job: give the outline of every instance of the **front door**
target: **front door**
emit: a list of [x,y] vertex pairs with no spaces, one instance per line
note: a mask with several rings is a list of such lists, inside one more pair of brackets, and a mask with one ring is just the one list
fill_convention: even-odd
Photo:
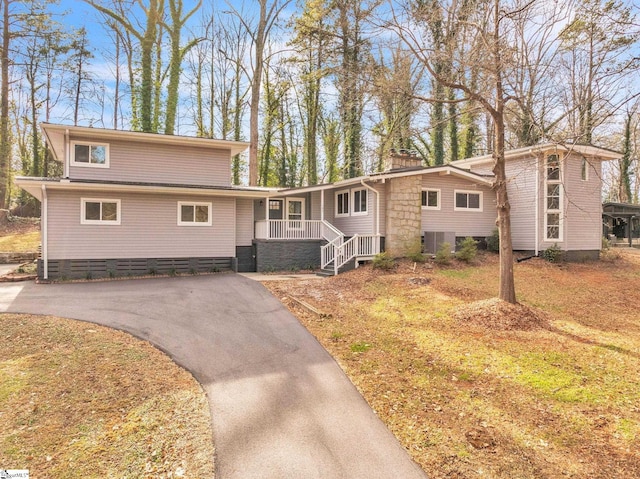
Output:
[[280,199],[269,199],[269,220],[280,220],[284,219],[284,200]]

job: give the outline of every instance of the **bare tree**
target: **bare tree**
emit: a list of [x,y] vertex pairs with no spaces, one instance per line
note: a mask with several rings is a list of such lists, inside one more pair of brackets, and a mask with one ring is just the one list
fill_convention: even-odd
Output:
[[231,9],[244,26],[252,41],[253,53],[252,58],[253,62],[252,67],[250,113],[250,137],[249,160],[249,184],[253,186],[258,184],[258,154],[259,132],[259,112],[265,47],[272,31],[282,11],[290,4],[291,0],[258,0],[259,10],[257,24],[253,24],[235,9]]
[[[399,34],[405,44],[438,82],[463,94],[465,98],[453,102],[472,100],[482,107],[492,121],[494,190],[496,195],[497,219],[500,242],[500,275],[499,298],[510,303],[516,303],[514,276],[510,208],[505,167],[505,109],[507,101],[515,95],[506,89],[505,78],[510,75],[514,64],[509,46],[509,38],[517,12],[530,8],[530,4],[507,3],[500,0],[489,0],[479,2],[439,3],[449,18],[461,19],[461,30],[453,39],[436,48],[426,20],[432,11],[419,3],[416,8],[406,8],[400,12],[392,5],[393,21],[390,26]],[[434,67],[444,54],[451,60],[451,73],[445,76]],[[479,72],[476,85],[469,82],[469,73],[475,69]],[[428,102],[436,100],[427,98]]]

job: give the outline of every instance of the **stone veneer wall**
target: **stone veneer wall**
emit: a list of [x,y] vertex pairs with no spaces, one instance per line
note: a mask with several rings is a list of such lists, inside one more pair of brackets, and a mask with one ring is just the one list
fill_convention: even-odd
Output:
[[421,202],[422,178],[419,174],[412,176],[400,177],[389,179],[387,185],[386,230],[385,248],[393,258],[405,256],[421,243]]

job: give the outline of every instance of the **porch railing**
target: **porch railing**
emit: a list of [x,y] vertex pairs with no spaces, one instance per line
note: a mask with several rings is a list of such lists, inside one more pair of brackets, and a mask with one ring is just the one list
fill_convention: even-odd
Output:
[[323,226],[322,221],[318,220],[264,220],[255,222],[255,236],[259,239],[275,239],[290,240],[294,239],[305,240],[307,239],[312,240],[323,239],[322,230]]
[[[380,252],[380,235],[360,235],[356,234],[340,245],[333,245],[333,258],[325,264],[323,256],[323,268],[333,261],[334,274],[337,275],[340,268],[353,259],[359,257],[370,257],[374,256]],[[326,247],[331,245],[330,242]]]

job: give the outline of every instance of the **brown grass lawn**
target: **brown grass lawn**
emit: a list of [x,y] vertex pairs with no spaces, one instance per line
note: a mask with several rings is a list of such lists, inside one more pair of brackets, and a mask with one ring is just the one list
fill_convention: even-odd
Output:
[[152,346],[127,334],[87,323],[50,317],[4,314],[0,318],[0,332],[3,344],[0,364],[0,469],[29,469],[31,477],[36,479],[107,478],[213,478],[213,449],[208,406],[204,393],[193,377]]
[[[339,362],[370,404],[431,478],[640,478],[640,255],[626,255],[614,260],[582,264],[552,264],[536,259],[515,265],[518,298],[540,321],[529,324],[525,321],[488,325],[485,319],[459,320],[455,313],[473,302],[493,297],[498,289],[497,257],[486,254],[471,266],[456,264],[445,268],[402,262],[394,272],[385,273],[368,266],[324,281],[266,283],[292,310]],[[320,318],[301,309],[290,297],[301,299],[331,316]]]

